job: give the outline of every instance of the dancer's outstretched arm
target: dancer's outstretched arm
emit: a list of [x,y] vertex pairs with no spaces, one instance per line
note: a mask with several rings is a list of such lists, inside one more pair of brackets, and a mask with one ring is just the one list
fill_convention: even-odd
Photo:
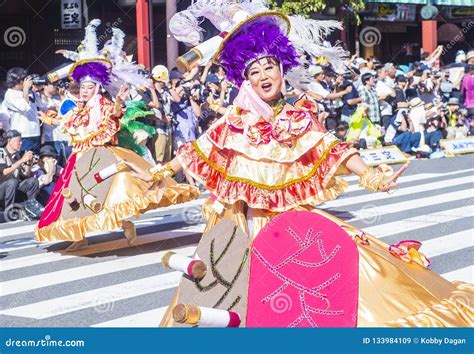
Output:
[[397,186],[396,181],[407,168],[408,164],[403,165],[401,168],[390,175],[386,175],[383,170],[376,168],[377,169],[372,168],[365,164],[359,155],[354,155],[349,158],[345,164],[346,168],[353,173],[357,174],[360,178],[360,185],[371,191],[389,191]]
[[149,170],[145,170],[134,163],[133,162],[125,161],[125,164],[132,170],[131,175],[144,181],[149,182],[160,178],[160,175],[173,175],[178,172],[182,170],[182,166],[178,158],[176,157],[169,162],[163,165],[158,165],[154,167]]

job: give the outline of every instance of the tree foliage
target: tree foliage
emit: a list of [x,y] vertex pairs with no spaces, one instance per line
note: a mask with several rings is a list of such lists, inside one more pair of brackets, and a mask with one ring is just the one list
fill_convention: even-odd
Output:
[[291,0],[270,0],[270,3],[273,9],[279,10],[286,14],[297,14],[301,15],[308,16],[312,13],[316,12],[320,12],[329,7],[344,7],[347,9],[351,9],[352,14],[358,19],[356,12],[365,9],[365,4],[363,0],[296,0],[298,1]]

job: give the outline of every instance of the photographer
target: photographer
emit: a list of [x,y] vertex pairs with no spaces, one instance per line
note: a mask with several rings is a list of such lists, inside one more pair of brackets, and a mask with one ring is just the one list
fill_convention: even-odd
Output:
[[392,143],[399,147],[403,152],[412,154],[419,146],[421,138],[421,133],[415,131],[414,124],[408,113],[406,103],[398,103],[398,110],[387,129],[384,139],[385,144],[389,144]]
[[322,100],[335,100],[342,97],[352,91],[352,86],[350,85],[343,90],[339,92],[333,93],[328,89],[328,85],[325,81],[326,74],[324,70],[321,66],[313,66],[309,69],[310,75],[316,80],[312,82],[309,87],[308,95],[314,98],[319,101]]
[[349,125],[350,117],[355,113],[358,104],[362,102],[362,98],[360,98],[357,90],[353,84],[351,83],[352,77],[350,73],[347,73],[342,76],[343,78],[343,82],[341,86],[341,90],[345,90],[347,87],[351,86],[351,91],[345,94],[342,98],[343,105],[342,108],[341,120]]
[[27,76],[26,69],[16,67],[11,69],[7,73],[7,84],[9,88],[6,93],[3,103],[4,108],[8,113],[10,117],[10,129],[18,131],[22,137],[22,142],[21,151],[32,151],[38,153],[41,143],[40,122],[38,114],[38,110],[41,105],[41,101],[37,92],[41,87],[33,88],[34,80]]
[[12,205],[19,196],[18,191],[26,194],[27,201],[24,208],[37,219],[41,214],[41,207],[35,198],[39,190],[39,182],[32,174],[31,167],[35,161],[33,152],[27,151],[20,157],[20,149],[22,142],[21,134],[18,131],[10,130],[3,134],[0,152],[0,207],[7,208]]
[[425,139],[425,144],[429,146],[432,152],[433,152],[439,149],[439,143],[443,136],[443,123],[441,117],[437,114],[433,112],[428,112],[426,117],[427,121],[425,125],[424,137]]
[[459,98],[451,97],[448,102],[446,109],[442,111],[443,116],[445,117],[448,124],[447,131],[447,139],[458,139],[465,138],[469,131],[469,123],[466,118],[466,117],[460,109],[459,104]]
[[151,142],[151,149],[153,157],[157,163],[169,162],[172,158],[172,122],[173,116],[171,108],[172,97],[170,91],[167,86],[169,82],[169,74],[167,68],[162,65],[156,65],[152,71],[152,84],[150,89],[151,95],[151,100],[148,104],[150,108],[154,111],[156,120],[154,124],[157,133]]
[[46,205],[46,204],[53,192],[56,182],[60,175],[60,172],[62,168],[58,163],[58,155],[55,149],[50,145],[45,145],[41,147],[38,163],[33,166],[34,174],[38,180],[40,189],[36,198],[42,205]]

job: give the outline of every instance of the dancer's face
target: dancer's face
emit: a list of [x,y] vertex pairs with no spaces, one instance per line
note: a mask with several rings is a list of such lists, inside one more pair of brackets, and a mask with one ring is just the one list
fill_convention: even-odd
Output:
[[247,69],[247,78],[255,92],[265,101],[271,101],[279,98],[281,93],[282,81],[282,74],[279,65],[275,59],[270,57],[259,59]]
[[80,99],[85,102],[88,102],[94,95],[96,88],[96,84],[91,82],[82,82],[80,86]]

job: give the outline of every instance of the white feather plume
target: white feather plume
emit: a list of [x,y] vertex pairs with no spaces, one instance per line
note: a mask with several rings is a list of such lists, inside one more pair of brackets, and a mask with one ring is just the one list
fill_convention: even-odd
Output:
[[[112,36],[111,40],[107,41],[101,51],[98,50],[98,43],[96,29],[100,24],[100,20],[96,19],[90,22],[86,28],[85,38],[82,42],[82,47],[79,52],[69,51],[65,51],[62,53],[65,58],[75,61],[83,59],[96,59],[106,57],[112,64],[112,68],[110,76],[110,83],[105,88],[113,97],[119,92],[121,85],[128,85],[138,87],[148,86],[148,81],[144,75],[140,73],[140,69],[137,64],[126,60],[126,53],[123,52],[125,33],[116,27],[112,29]],[[105,57],[105,51],[109,53]]]
[[184,43],[189,46],[195,46],[199,44],[202,40],[202,35],[203,29],[199,26],[200,24],[197,17],[189,10],[185,10],[175,14],[170,20],[169,23],[169,30],[177,40]]
[[185,10],[175,14],[171,19],[169,25],[170,31],[177,40],[189,45],[194,46],[200,43],[203,37],[202,34],[203,30],[200,26],[201,22],[200,18],[206,18],[220,31],[227,31],[233,26],[232,19],[237,9],[241,9],[251,15],[268,10],[268,5],[267,0],[242,0],[238,1],[234,0],[196,0]]
[[348,59],[349,53],[342,48],[339,44],[333,46],[329,45],[325,41],[326,37],[332,32],[337,29],[343,30],[342,23],[333,20],[325,21],[320,21],[312,19],[307,19],[302,16],[296,15],[290,16],[291,28],[289,38],[300,56],[300,66],[292,70],[287,74],[287,78],[292,86],[300,89],[304,89],[307,83],[311,82],[312,78],[309,74],[307,68],[310,63],[306,63],[305,54],[315,57],[325,57],[330,64],[334,67],[336,71],[344,69],[344,61]]
[[337,29],[342,30],[342,23],[338,21],[333,20],[319,21],[321,20],[307,19],[300,15],[290,15],[291,28],[290,35],[289,34],[290,40],[297,40],[303,42],[314,44],[322,44],[328,35]]
[[85,30],[85,37],[83,41],[84,51],[80,53],[82,59],[96,57],[98,56],[98,51],[97,40],[96,29],[102,22],[98,19],[94,19],[88,24]]
[[125,33],[119,29],[114,27],[112,30],[113,34],[111,40],[107,41],[101,52],[108,51],[108,57],[110,60],[123,61],[122,51],[124,44]]
[[73,51],[66,50],[62,52],[62,54],[65,58],[70,60],[73,61],[77,61],[81,59],[80,56],[80,54],[74,51]]

